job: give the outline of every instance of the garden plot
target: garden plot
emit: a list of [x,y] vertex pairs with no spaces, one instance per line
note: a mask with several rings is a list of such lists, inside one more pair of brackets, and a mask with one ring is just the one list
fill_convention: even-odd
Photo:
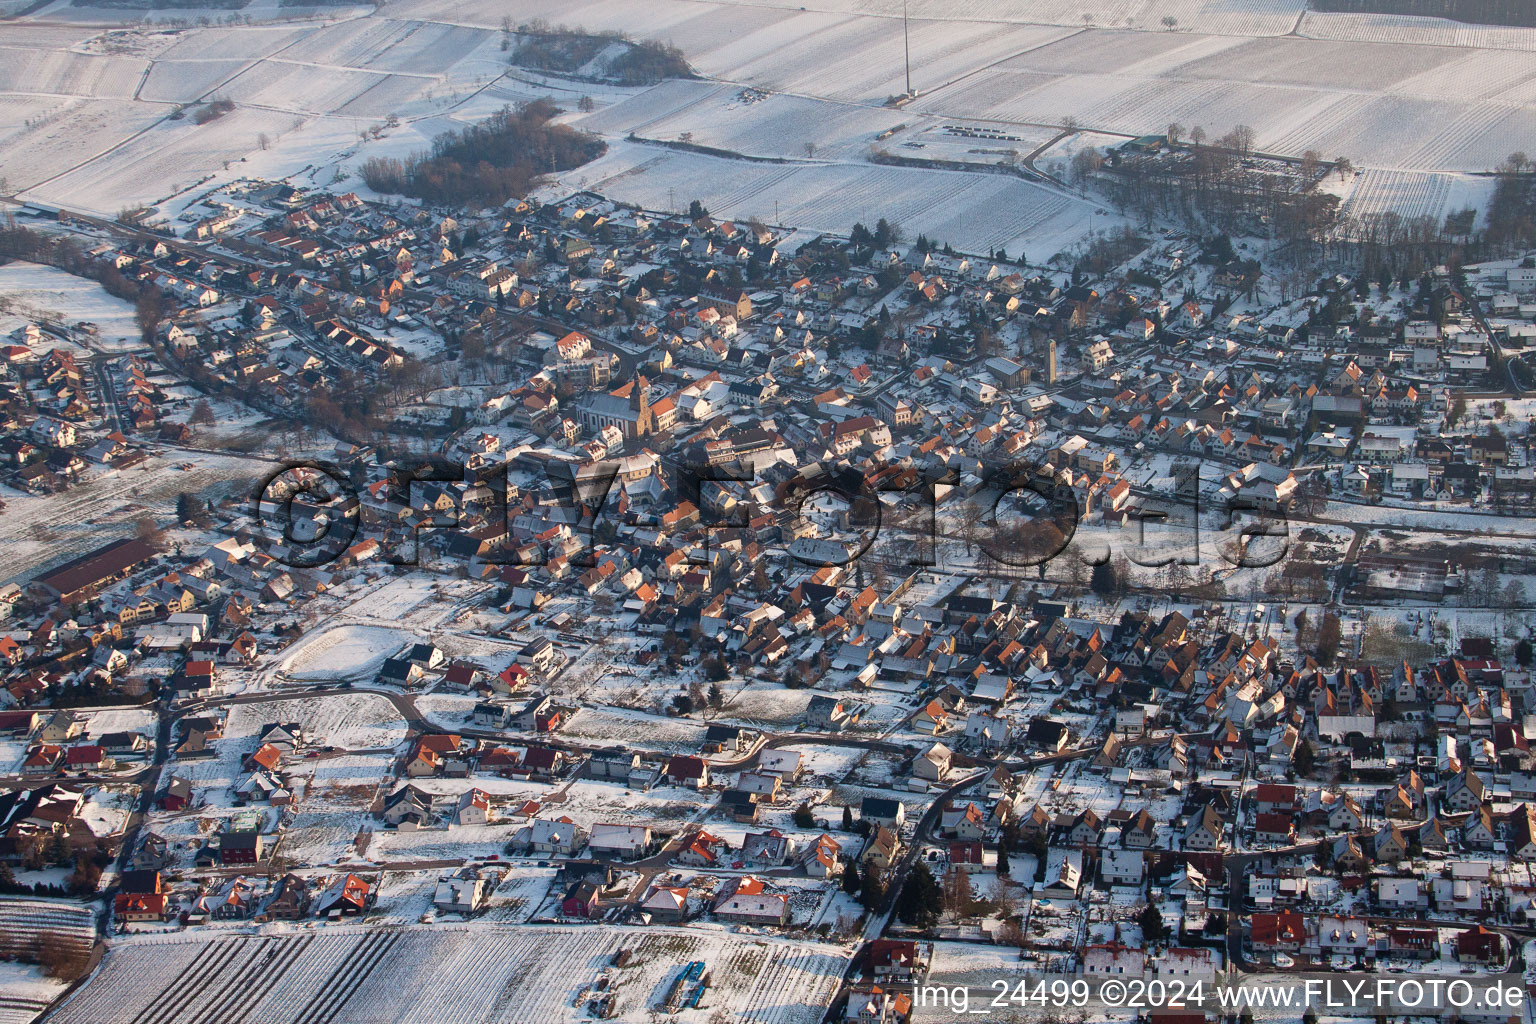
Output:
[[93,834],[100,836],[116,835],[122,832],[127,824],[129,814],[135,803],[140,789],[135,786],[101,787],[91,790],[85,807],[80,816],[89,826]]
[[802,784],[834,784],[846,777],[866,754],[863,748],[816,744],[787,746],[780,748],[801,754]]
[[[419,99],[432,99],[433,84],[431,80],[418,77],[389,74],[375,77],[369,86],[335,111],[338,115],[384,119],[392,114],[417,112],[413,104]],[[457,94],[449,94],[446,100],[450,103],[458,100]]]
[[72,98],[47,95],[28,95],[13,93],[0,97],[0,144],[4,144],[10,137],[29,130],[34,123],[62,115],[78,105],[80,101]]
[[281,663],[278,671],[293,680],[307,682],[372,679],[386,660],[416,638],[410,633],[389,627],[344,624],[307,636],[294,645]]
[[505,924],[524,923],[537,914],[555,880],[556,868],[539,868],[532,864],[510,864],[489,899],[482,915],[483,920]]
[[[898,19],[838,16],[809,12],[744,38],[725,37],[733,41],[703,56],[700,69],[727,80],[787,92],[872,103],[905,92],[903,27]],[[960,22],[913,21],[910,36],[914,89],[931,90],[991,63],[1064,36],[1063,30],[1036,26],[1003,29],[994,24]]]
[[14,962],[0,963],[0,993],[5,993],[0,1000],[0,1024],[28,1024],[46,1010],[53,1000],[62,995],[66,988],[65,982],[48,977],[43,968]]
[[328,865],[355,858],[357,836],[370,827],[369,802],[373,794],[370,786],[358,785],[351,787],[336,787],[318,790],[312,787],[309,794],[289,807],[290,821],[273,848],[273,855],[283,857],[290,864],[313,866]]
[[409,575],[393,579],[350,605],[347,610],[348,615],[360,618],[379,618],[401,622],[425,602],[441,596],[442,591],[462,584],[444,583],[430,574],[414,573]]
[[1536,99],[1536,54],[1526,51],[1477,50],[1460,52],[1464,55],[1456,60],[1402,83],[1396,91],[1402,94],[1434,98],[1449,95],[1528,106]]
[[[243,1018],[282,1024],[324,1016],[363,1022],[451,1020],[570,1022],[586,1019],[585,1001],[572,998],[602,973],[611,976],[617,1000],[616,1020],[643,1020],[678,969],[692,959],[704,960],[713,978],[703,1008],[679,1014],[678,1021],[701,1024],[719,1009],[737,1021],[785,1024],[819,1021],[847,963],[847,950],[838,946],[740,936],[723,930],[654,928],[644,933],[611,927],[504,926],[477,924],[379,929],[336,925],[307,936],[244,936],[232,939],[134,938],[114,944],[99,972],[55,1016],[63,1024],[124,1024],[156,1007],[179,1019],[218,1019],[237,996]],[[253,985],[239,984],[240,973],[261,962],[272,967]],[[610,970],[609,961],[620,947],[632,950],[627,967]],[[200,972],[196,985],[176,984],[196,965]]]

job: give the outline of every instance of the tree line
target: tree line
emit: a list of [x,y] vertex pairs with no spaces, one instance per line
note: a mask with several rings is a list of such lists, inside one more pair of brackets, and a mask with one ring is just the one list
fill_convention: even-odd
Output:
[[549,122],[560,110],[549,100],[535,100],[499,110],[484,122],[440,135],[429,150],[406,158],[372,157],[359,168],[366,184],[375,191],[408,195],[436,205],[496,206],[514,197],[526,195],[546,174],[579,166],[605,153],[607,145],[592,134]]

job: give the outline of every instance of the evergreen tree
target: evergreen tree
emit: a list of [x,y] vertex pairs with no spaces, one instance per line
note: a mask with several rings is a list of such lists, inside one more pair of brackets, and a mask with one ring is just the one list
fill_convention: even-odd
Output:
[[1138,916],[1138,922],[1142,929],[1144,943],[1160,941],[1165,937],[1166,930],[1160,910],[1155,903],[1148,903]]
[[844,892],[852,896],[857,897],[861,889],[861,881],[856,863],[851,860],[845,865],[842,876],[842,888]]
[[900,920],[919,929],[927,929],[937,922],[943,911],[944,894],[942,888],[926,865],[920,861],[912,869],[899,895],[896,911]]
[[845,806],[843,809],[842,822],[841,827],[843,831],[852,831],[854,826],[851,806]]
[[202,507],[194,495],[188,492],[182,492],[177,495],[176,508],[176,515],[179,522],[188,523],[196,521],[200,516]]
[[1108,600],[1118,592],[1119,586],[1118,572],[1112,562],[1107,560],[1092,567],[1090,586],[1093,593],[1102,599]]
[[815,821],[814,814],[808,803],[802,802],[793,813],[793,819],[796,826],[803,829],[810,829],[815,827]]
[[866,862],[862,868],[859,898],[863,906],[871,910],[878,910],[884,901],[884,883],[879,870],[872,862]]

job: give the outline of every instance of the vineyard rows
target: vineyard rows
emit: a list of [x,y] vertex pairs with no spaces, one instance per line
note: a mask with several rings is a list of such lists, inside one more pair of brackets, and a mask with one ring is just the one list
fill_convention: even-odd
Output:
[[[428,1019],[479,1022],[575,1021],[585,1016],[571,998],[600,974],[611,973],[619,1019],[642,1020],[681,963],[697,958],[717,968],[701,1014],[724,1008],[734,1019],[765,1024],[807,1024],[818,1019],[840,980],[847,956],[838,947],[757,939],[721,931],[654,930],[645,932],[599,927],[365,928],[332,925],[319,934],[132,941],[113,947],[99,973],[56,1014],[58,1024],[401,1024]],[[620,971],[608,967],[620,947],[632,948],[631,962]]]

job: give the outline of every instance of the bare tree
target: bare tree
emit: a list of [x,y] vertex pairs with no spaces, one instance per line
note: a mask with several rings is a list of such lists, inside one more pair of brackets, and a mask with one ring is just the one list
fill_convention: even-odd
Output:
[[1166,15],[1161,20],[1162,25],[1169,31],[1174,31],[1178,23],[1178,19],[1171,15]]
[[263,151],[269,150],[270,144],[270,140],[267,134],[263,132],[258,134],[257,141],[258,148]]

